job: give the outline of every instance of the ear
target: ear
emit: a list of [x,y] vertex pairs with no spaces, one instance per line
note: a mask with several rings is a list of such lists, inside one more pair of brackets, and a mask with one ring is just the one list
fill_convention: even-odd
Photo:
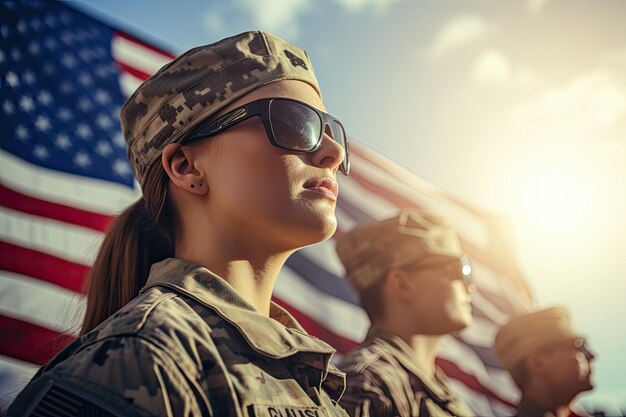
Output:
[[208,191],[208,185],[206,179],[205,173],[198,169],[195,163],[197,155],[190,147],[184,147],[179,144],[168,144],[164,149],[162,155],[162,164],[172,184],[183,190],[199,195],[205,195]]
[[403,269],[397,268],[392,268],[387,273],[385,277],[386,287],[388,291],[392,294],[393,298],[404,303],[408,303],[414,299],[414,297],[412,289],[415,282]]

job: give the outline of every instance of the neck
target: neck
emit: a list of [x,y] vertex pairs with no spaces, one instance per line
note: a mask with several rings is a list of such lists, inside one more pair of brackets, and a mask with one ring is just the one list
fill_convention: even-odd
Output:
[[443,335],[417,335],[398,326],[398,321],[383,320],[374,322],[373,327],[396,335],[404,340],[411,349],[411,355],[419,369],[429,377],[433,378],[435,374],[436,366],[435,362],[437,351],[442,340]]
[[186,261],[206,268],[227,282],[249,303],[261,314],[269,316],[272,292],[280,270],[293,251],[272,251],[266,246],[253,244],[246,242],[225,239],[221,239],[217,242],[212,242],[210,238],[205,236],[201,241],[193,240],[177,244],[175,256]]
[[417,364],[429,377],[434,378],[436,367],[435,362],[437,351],[441,343],[443,335],[416,335],[411,338],[409,343],[414,353],[414,357]]

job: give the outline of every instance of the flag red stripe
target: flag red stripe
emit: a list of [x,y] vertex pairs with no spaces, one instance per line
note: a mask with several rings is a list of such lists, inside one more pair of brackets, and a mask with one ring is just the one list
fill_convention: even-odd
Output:
[[474,375],[467,374],[460,369],[458,367],[454,362],[439,357],[435,360],[437,364],[449,378],[457,379],[470,389],[474,391],[479,392],[502,403],[511,407],[515,408],[515,405],[502,398],[489,389],[483,386]]
[[115,32],[116,36],[118,36],[130,42],[134,43],[152,51],[161,54],[165,58],[169,59],[173,59],[177,56],[162,49],[158,48],[143,41],[139,39],[133,37],[123,32],[119,32]]
[[89,271],[89,267],[62,259],[49,254],[21,247],[4,241],[0,241],[0,269],[36,278],[76,292],[82,292],[84,281]]
[[116,61],[117,65],[119,65],[121,69],[125,72],[129,73],[135,77],[143,81],[147,80],[151,75],[142,71],[139,70],[133,67],[118,61]]
[[0,315],[0,340],[4,341],[0,345],[0,354],[5,356],[15,358],[27,362],[42,365],[47,362],[69,343],[74,340],[74,336],[67,334],[61,333],[24,321],[2,315]]
[[308,333],[321,339],[335,348],[338,353],[344,354],[355,348],[357,344],[355,341],[348,339],[329,330],[307,315],[301,312],[284,301],[274,296],[273,300],[291,313],[293,316],[302,326]]
[[0,205],[10,209],[30,214],[89,228],[101,232],[105,231],[114,217],[98,213],[88,211],[36,198],[20,193],[0,184]]

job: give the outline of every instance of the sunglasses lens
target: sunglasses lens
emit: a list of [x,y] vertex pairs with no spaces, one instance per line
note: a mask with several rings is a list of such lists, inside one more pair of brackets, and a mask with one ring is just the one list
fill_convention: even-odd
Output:
[[463,278],[463,279],[467,284],[472,283],[472,274],[473,270],[471,264],[471,262],[469,258],[463,255],[460,259],[461,274]]
[[349,142],[347,136],[343,127],[337,120],[333,120],[330,124],[331,132],[334,140],[340,144],[345,152],[345,156],[341,168],[342,172],[347,175],[349,172],[350,165],[349,150]]
[[317,147],[321,137],[322,121],[318,114],[311,109],[303,105],[289,101],[283,100],[275,100],[271,102],[269,111],[273,134],[277,144],[284,148],[296,151],[311,151]]

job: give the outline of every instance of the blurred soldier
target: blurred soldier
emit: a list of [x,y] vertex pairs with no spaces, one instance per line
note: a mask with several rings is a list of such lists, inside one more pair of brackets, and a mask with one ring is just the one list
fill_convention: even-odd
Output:
[[364,342],[345,358],[340,366],[347,374],[347,387],[340,404],[354,417],[375,416],[449,416],[472,415],[470,409],[457,398],[446,383],[444,376],[435,363],[436,352],[444,335],[463,329],[472,323],[470,292],[470,266],[467,258],[462,255],[459,240],[453,228],[438,218],[422,214],[416,210],[403,210],[399,216],[376,223],[358,226],[337,242],[337,252],[346,270],[347,280],[356,292],[371,322],[371,327]]
[[517,413],[518,417],[557,417],[570,415],[569,405],[579,393],[593,389],[591,363],[595,356],[588,348],[586,341],[572,327],[568,310],[563,307],[554,307],[514,318],[501,328],[495,340],[495,351],[503,367],[509,371],[513,379],[520,389],[522,394]]

